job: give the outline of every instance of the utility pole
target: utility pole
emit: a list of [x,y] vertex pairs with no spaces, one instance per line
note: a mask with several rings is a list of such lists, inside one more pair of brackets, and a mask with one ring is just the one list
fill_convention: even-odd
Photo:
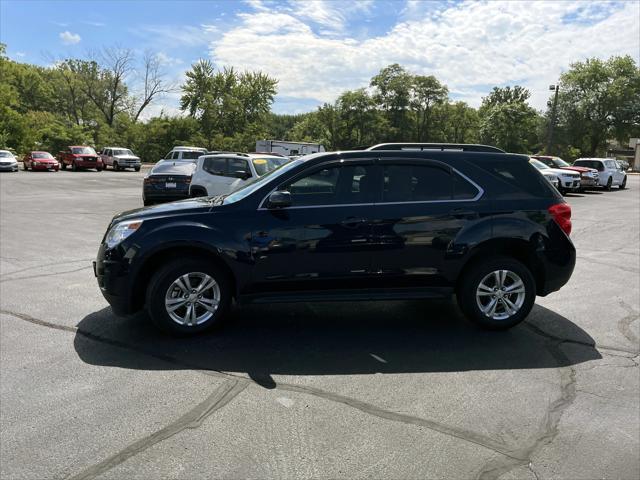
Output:
[[552,154],[551,147],[552,147],[553,133],[554,128],[556,119],[556,114],[557,104],[559,89],[559,85],[557,84],[555,85],[550,85],[548,90],[555,90],[554,100],[553,100],[551,116],[548,131],[548,135],[546,152],[549,154]]

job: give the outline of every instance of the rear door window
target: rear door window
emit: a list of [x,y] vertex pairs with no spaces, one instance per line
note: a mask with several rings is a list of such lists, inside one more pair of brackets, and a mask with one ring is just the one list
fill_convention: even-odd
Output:
[[291,193],[293,206],[306,206],[339,205],[371,203],[376,199],[376,185],[373,165],[336,165],[317,170],[287,186],[281,187],[281,189],[288,189]]
[[214,156],[215,157],[209,157],[204,159],[203,166],[203,170],[213,175],[218,176],[227,176],[227,158]]
[[397,164],[393,165],[385,165],[383,171],[384,185],[382,202],[408,202],[452,200],[454,193],[454,183],[451,173],[448,169],[432,166],[409,164]]

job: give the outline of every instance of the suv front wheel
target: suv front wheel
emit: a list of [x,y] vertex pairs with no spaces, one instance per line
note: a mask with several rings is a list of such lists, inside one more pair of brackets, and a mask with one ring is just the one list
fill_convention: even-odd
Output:
[[219,324],[230,303],[231,296],[230,283],[223,271],[205,261],[193,258],[186,260],[182,259],[172,261],[156,272],[148,285],[146,299],[148,313],[155,324],[164,331],[174,334],[188,334],[197,333]]
[[508,257],[498,257],[472,265],[463,278],[457,293],[458,304],[466,317],[483,328],[494,330],[503,330],[514,326],[526,318],[533,306],[536,295],[536,287],[534,278],[529,269],[519,261]]

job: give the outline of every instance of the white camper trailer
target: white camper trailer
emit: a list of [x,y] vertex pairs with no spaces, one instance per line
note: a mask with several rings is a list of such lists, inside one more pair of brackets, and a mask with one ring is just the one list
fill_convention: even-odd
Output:
[[292,156],[297,156],[326,151],[323,145],[315,143],[282,141],[278,140],[258,140],[256,143],[256,152],[267,153],[275,153],[289,157]]

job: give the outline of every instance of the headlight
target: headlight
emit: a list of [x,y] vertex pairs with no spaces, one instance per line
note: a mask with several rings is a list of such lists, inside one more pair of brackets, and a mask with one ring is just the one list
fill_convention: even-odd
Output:
[[130,221],[124,221],[116,224],[110,229],[105,238],[105,242],[108,247],[112,248],[116,246],[131,235],[137,231],[144,221],[140,220],[132,220]]

